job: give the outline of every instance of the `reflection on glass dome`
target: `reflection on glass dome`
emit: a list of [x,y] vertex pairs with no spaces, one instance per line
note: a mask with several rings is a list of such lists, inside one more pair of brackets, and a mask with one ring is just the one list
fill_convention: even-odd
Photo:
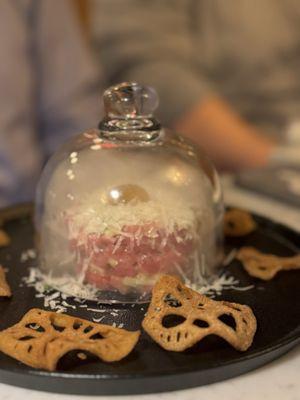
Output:
[[154,91],[134,84],[122,84],[107,90],[104,96],[107,114],[97,129],[86,132],[66,143],[48,163],[42,175],[36,197],[36,227],[39,238],[39,256],[41,268],[61,282],[65,281],[64,289],[72,295],[72,284],[82,286],[82,297],[92,297],[104,302],[134,302],[147,300],[152,287],[159,275],[167,273],[180,276],[185,282],[200,286],[215,275],[222,253],[222,237],[221,226],[223,207],[220,188],[216,172],[204,155],[180,137],[162,128],[152,115],[153,107],[158,103]]

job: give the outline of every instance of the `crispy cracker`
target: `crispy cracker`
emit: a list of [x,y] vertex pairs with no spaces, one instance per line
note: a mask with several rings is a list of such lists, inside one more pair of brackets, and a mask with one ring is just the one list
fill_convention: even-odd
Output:
[[[142,324],[143,328],[152,338],[156,342],[165,349],[171,351],[183,351],[191,347],[205,337],[212,334],[217,335],[224,339],[236,349],[241,351],[245,351],[251,346],[256,329],[256,319],[252,311],[248,306],[222,301],[214,301],[183,285],[179,279],[168,275],[161,277],[154,287],[152,293],[152,299],[146,316]],[[167,327],[165,321],[174,316],[175,321],[179,317],[183,321],[175,326]],[[229,323],[224,322],[224,316],[232,320],[234,327],[231,327]]]
[[290,257],[280,257],[270,254],[265,254],[252,247],[242,247],[238,252],[236,256],[237,259],[242,262],[244,268],[251,276],[259,278],[263,280],[269,280],[273,278],[279,271],[284,270],[300,269],[300,254]]
[[8,284],[6,279],[5,272],[2,266],[0,264],[0,297],[11,297],[12,293],[11,294],[11,290]]
[[0,229],[0,248],[2,247],[6,247],[10,245],[11,241],[10,237],[7,234],[3,229]]
[[0,332],[0,351],[14,358],[31,367],[43,369],[51,371],[55,370],[58,362],[65,354],[73,350],[78,350],[79,354],[86,351],[97,356],[103,361],[110,362],[121,360],[129,354],[137,343],[140,333],[139,331],[134,332],[130,332],[123,329],[115,328],[108,325],[98,324],[82,319],[66,315],[49,312],[38,309],[32,309],[26,313],[20,322],[4,331]]
[[257,227],[257,225],[250,213],[243,210],[237,209],[232,209],[225,212],[224,219],[224,230],[225,236],[234,237],[244,236],[249,234],[254,231]]

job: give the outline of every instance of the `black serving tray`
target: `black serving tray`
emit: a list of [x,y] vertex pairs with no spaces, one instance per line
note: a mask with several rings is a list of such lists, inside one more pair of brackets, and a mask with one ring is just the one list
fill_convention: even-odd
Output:
[[[89,359],[83,363],[70,354],[61,360],[58,371],[53,373],[32,369],[3,354],[0,354],[0,382],[38,390],[74,394],[108,395],[148,393],[168,391],[203,385],[237,376],[269,362],[285,353],[300,342],[300,270],[279,273],[272,281],[264,282],[251,278],[243,269],[238,261],[234,260],[226,269],[240,281],[240,286],[256,285],[253,289],[246,291],[225,290],[219,298],[249,305],[253,309],[258,321],[258,328],[252,347],[246,352],[242,353],[235,350],[219,337],[208,337],[192,348],[182,353],[168,352],[162,349],[143,332],[140,341],[132,353],[123,361],[109,364]],[[35,297],[35,289],[20,285],[23,277],[28,275],[28,269],[35,261],[20,262],[20,256],[23,251],[33,247],[33,228],[30,205],[24,205],[0,211],[0,220],[4,221],[5,229],[12,239],[11,246],[0,249],[0,263],[8,269],[8,279],[14,294],[12,299],[0,299],[0,330],[4,329],[16,323],[30,309],[34,307],[43,308],[43,299]],[[242,239],[231,239],[226,244],[226,251],[244,245],[254,246],[263,251],[281,255],[292,255],[300,246],[300,235],[292,230],[261,217],[254,216],[259,226],[257,231]],[[106,306],[105,323],[122,323],[126,329],[138,329],[148,305],[128,306],[113,306],[118,309],[117,317],[111,315],[111,308]],[[69,314],[91,319],[95,314],[82,308],[70,309]],[[91,308],[98,308],[97,304],[90,302]]]

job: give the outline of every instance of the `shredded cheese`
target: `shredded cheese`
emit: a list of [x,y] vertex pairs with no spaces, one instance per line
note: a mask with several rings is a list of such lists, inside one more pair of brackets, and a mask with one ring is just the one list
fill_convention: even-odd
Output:
[[[31,268],[28,277],[23,278],[23,280],[27,286],[36,288],[36,298],[44,298],[44,307],[57,312],[67,312],[68,308],[77,309],[76,305],[67,303],[68,297],[78,303],[78,308],[85,308],[94,313],[103,313],[109,310],[102,308],[91,308],[85,303],[87,299],[93,301],[97,300],[97,289],[89,286],[90,285],[84,285],[85,289],[81,291],[81,295],[86,295],[88,292],[88,297],[83,299],[78,298],[63,292],[66,288],[70,288],[72,278],[68,277],[60,278],[56,280],[48,275],[42,274],[38,268]],[[215,280],[211,283],[196,282],[198,283],[185,282],[188,286],[202,294],[206,295],[213,298],[217,295],[221,295],[223,290],[230,290],[244,291],[253,289],[255,285],[244,286],[246,287],[239,286],[240,282],[234,277],[227,273],[223,273],[215,278]],[[118,310],[113,310],[109,315],[116,317],[118,316]],[[57,282],[61,284],[59,289]],[[136,304],[132,304],[131,307],[135,307]],[[98,300],[97,304],[102,304]],[[78,293],[78,286],[76,286],[77,291]],[[77,281],[75,285],[79,285]],[[143,299],[141,296],[141,302]]]
[[[151,200],[147,202],[131,202],[123,204],[113,205],[102,203],[98,197],[96,201],[89,200],[89,201],[73,208],[69,213],[69,228],[71,237],[83,237],[90,233],[104,234],[109,237],[122,233],[125,237],[124,226],[135,226],[152,225],[163,226],[167,233],[171,233],[179,229],[195,230],[195,211],[179,201],[171,198],[164,207],[159,201]],[[126,235],[131,238],[132,236],[127,231]]]

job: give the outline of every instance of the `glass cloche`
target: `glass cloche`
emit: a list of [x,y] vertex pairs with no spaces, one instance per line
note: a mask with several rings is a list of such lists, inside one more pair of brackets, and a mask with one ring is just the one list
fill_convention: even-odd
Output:
[[222,230],[223,208],[222,195],[217,174],[211,163],[201,151],[178,135],[162,127],[152,114],[158,103],[156,92],[151,88],[132,83],[123,83],[107,89],[104,94],[105,116],[98,128],[87,131],[65,143],[46,165],[37,188],[35,217],[40,269],[52,279],[53,285],[70,295],[106,302],[143,302],[148,300],[151,289],[160,274],[175,274],[194,287],[200,287],[215,275],[222,256]]

